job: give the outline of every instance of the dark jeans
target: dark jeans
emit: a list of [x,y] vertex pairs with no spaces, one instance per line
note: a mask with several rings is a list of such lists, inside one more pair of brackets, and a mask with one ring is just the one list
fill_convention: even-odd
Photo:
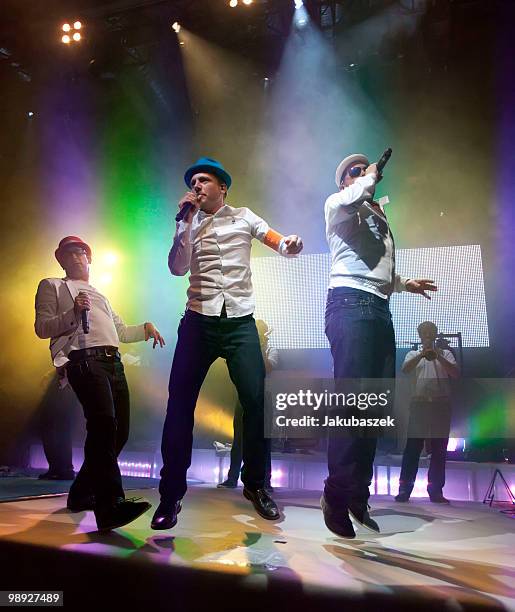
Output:
[[163,503],[170,504],[183,497],[187,489],[186,476],[191,460],[193,438],[194,412],[200,389],[211,364],[220,356],[226,360],[231,379],[235,386],[243,409],[243,430],[242,449],[243,461],[242,480],[245,486],[253,490],[263,487],[265,475],[264,404],[264,386],[265,370],[256,325],[252,315],[235,318],[207,316],[188,310],[179,324],[178,339],[171,370],[169,385],[169,397],[161,447],[163,460],[159,489]]
[[[330,343],[334,364],[334,379],[349,378],[395,378],[395,336],[388,301],[373,294],[357,289],[343,287],[329,290],[326,307],[325,330]],[[348,438],[330,437],[328,443],[328,465],[329,475],[325,483],[324,493],[328,503],[345,507],[350,502],[367,502],[369,495],[369,487],[372,481],[374,460],[377,441],[375,437],[365,437],[362,433]]]
[[[424,440],[429,438],[431,447],[431,455],[428,473],[428,490],[430,494],[441,493],[445,483],[445,466],[449,432],[450,428],[450,404],[448,400],[436,402],[429,402],[418,400],[413,400],[410,409],[410,420],[408,428],[408,437],[403,455],[401,471],[399,482],[399,491],[411,494],[415,483],[421,451],[424,445]],[[423,433],[424,437],[410,437],[414,432]]]
[[[243,455],[243,409],[239,400],[235,407],[233,421],[233,441],[230,456],[230,465],[228,473],[227,480],[237,483],[240,475]],[[266,461],[265,484],[268,487],[271,483],[271,443],[270,439],[265,439]]]
[[111,505],[116,498],[124,496],[120,471],[117,462],[117,458],[128,438],[130,408],[128,387],[122,362],[116,357],[88,357],[77,363],[70,363],[67,367],[68,378],[83,408],[86,421],[87,434],[84,449],[84,462],[69,492],[70,497],[82,498],[93,493],[96,498],[97,507],[101,508]]

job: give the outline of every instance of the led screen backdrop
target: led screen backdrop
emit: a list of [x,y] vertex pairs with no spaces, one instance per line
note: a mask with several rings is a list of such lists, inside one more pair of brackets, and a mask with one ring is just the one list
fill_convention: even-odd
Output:
[[[481,251],[478,245],[396,250],[397,270],[401,275],[435,280],[439,290],[430,301],[421,296],[405,293],[392,295],[391,304],[398,347],[408,347],[418,339],[416,328],[419,323],[426,320],[434,321],[442,333],[462,333],[463,347],[489,347],[489,339]],[[324,313],[330,266],[330,254],[301,255],[297,258],[263,257],[252,259],[253,282],[256,296],[256,318],[264,319],[273,329],[271,340],[274,346],[281,349],[326,348],[328,344],[324,331]]]

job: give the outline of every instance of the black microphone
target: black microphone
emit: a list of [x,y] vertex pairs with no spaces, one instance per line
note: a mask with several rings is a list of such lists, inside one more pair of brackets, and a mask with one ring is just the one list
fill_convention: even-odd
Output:
[[[89,310],[85,309],[81,311],[81,320],[83,332],[84,334],[88,334],[89,332]],[[88,295],[84,292],[79,292],[79,295]]]
[[193,207],[192,203],[188,202],[180,209],[175,218],[175,221],[178,222],[182,221],[184,218],[189,212]]
[[382,174],[381,173],[384,167],[389,160],[391,156],[392,152],[392,148],[387,148],[384,152],[379,160],[376,165],[378,174]]
[[[176,222],[179,222],[183,220],[194,206],[192,202],[187,202],[179,211],[176,216],[175,219]],[[197,202],[198,200],[198,194],[197,196]]]

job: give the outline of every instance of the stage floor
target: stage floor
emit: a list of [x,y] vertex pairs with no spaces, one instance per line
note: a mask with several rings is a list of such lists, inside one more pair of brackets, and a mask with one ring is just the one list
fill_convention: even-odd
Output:
[[[247,576],[264,583],[272,576],[299,583],[307,594],[310,589],[339,590],[360,596],[377,593],[400,595],[412,592],[438,598],[454,599],[465,605],[483,604],[487,608],[515,610],[515,520],[493,508],[474,502],[454,502],[448,507],[418,499],[407,504],[396,504],[390,496],[371,497],[372,515],[380,525],[382,533],[377,535],[359,528],[356,540],[346,540],[333,535],[324,525],[319,504],[320,492],[281,490],[274,495],[285,515],[280,522],[268,522],[257,516],[250,504],[242,496],[242,489],[222,490],[206,485],[196,485],[189,488],[177,526],[172,531],[154,532],[148,527],[153,509],[129,526],[107,534],[96,532],[94,517],[90,512],[71,514],[65,508],[66,496],[0,503],[0,552],[3,543],[20,543],[71,551],[107,558],[124,558],[129,576],[131,559]],[[156,507],[159,498],[156,489],[129,493],[144,496]]]

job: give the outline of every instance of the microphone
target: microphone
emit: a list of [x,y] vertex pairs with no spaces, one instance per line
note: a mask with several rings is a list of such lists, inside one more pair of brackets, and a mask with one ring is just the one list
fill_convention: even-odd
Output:
[[184,218],[190,211],[193,207],[192,203],[188,202],[180,209],[175,218],[175,221],[178,222],[182,221]]
[[384,167],[389,160],[391,156],[392,152],[392,148],[389,148],[385,150],[380,159],[377,163],[377,170],[378,174],[381,174]]
[[[187,202],[179,211],[176,216],[175,219],[176,222],[179,222],[183,220],[194,206],[191,202]],[[197,197],[197,202],[198,200],[198,195]]]
[[[85,309],[81,311],[81,320],[83,332],[84,334],[88,334],[89,332],[89,310]],[[88,295],[84,292],[79,292],[79,295]]]

